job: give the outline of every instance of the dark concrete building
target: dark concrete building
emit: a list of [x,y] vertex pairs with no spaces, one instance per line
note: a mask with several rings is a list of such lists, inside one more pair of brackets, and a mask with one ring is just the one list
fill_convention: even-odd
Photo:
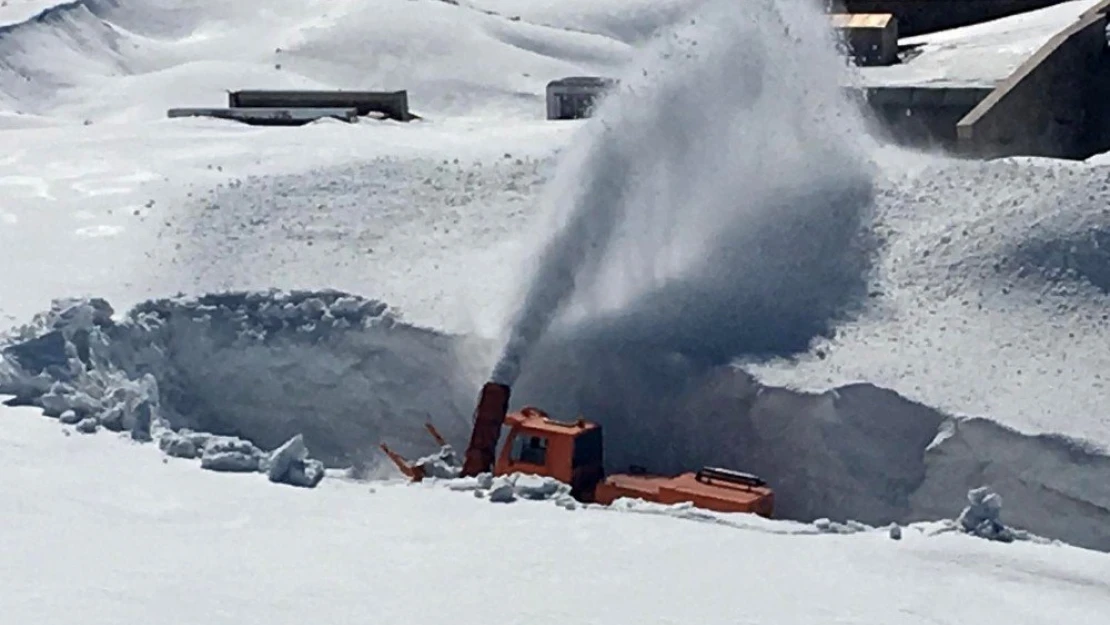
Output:
[[552,120],[585,118],[590,116],[597,101],[610,89],[619,84],[615,79],[600,77],[578,76],[580,77],[568,77],[551,81],[546,88],[547,119]]

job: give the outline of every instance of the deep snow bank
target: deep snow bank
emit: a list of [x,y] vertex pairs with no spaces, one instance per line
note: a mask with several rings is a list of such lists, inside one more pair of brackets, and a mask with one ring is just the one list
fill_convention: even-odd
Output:
[[[329,291],[232,293],[145,302],[115,321],[105,301],[58,302],[56,307],[10,335],[0,357],[0,391],[69,419],[89,419],[134,432],[144,410],[150,413],[153,437],[161,439],[158,423],[207,452],[209,433],[241,437],[261,449],[271,449],[301,433],[309,454],[337,467],[383,461],[373,446],[386,439],[411,458],[432,451],[422,422],[433,420],[451,443],[465,444],[475,393],[485,373],[470,360],[467,340],[404,324],[381,302]],[[628,391],[644,386],[647,367],[622,370],[627,354],[607,361],[602,354],[564,349],[543,354],[552,361],[545,380],[525,374],[516,390],[559,415],[584,414],[606,425],[609,467],[618,471],[635,462],[663,472],[715,463],[755,471],[776,487],[779,516],[800,520],[855,520],[872,526],[953,517],[965,506],[967,489],[989,484],[1008,502],[1004,522],[1043,536],[1110,551],[1110,459],[1105,452],[1061,437],[1024,435],[983,419],[956,419],[871,385],[853,385],[816,395],[763,386],[738,368],[721,367],[686,378],[683,390],[671,399],[648,396],[634,404]],[[566,373],[594,360],[612,368],[589,368],[600,376],[595,386],[562,386]],[[678,359],[654,361],[654,372],[671,388],[688,371]],[[249,451],[230,461],[254,463],[248,469],[270,471],[280,455]],[[208,455],[233,452],[240,443],[221,439]],[[610,391],[636,375],[620,393]]]
[[5,348],[0,366],[0,393],[16,395],[18,402],[43,406],[54,417],[66,409],[104,421],[117,407],[114,389],[141,384],[143,395],[154,395],[156,414],[168,427],[242,437],[268,450],[301,433],[312,454],[332,464],[357,465],[379,441],[387,439],[408,452],[410,439],[425,443],[421,423],[432,418],[452,435],[463,427],[473,399],[473,385],[458,373],[464,369],[454,363],[455,340],[398,322],[383,303],[330,292],[212,294],[195,300],[154,300],[135,307],[120,322],[113,321],[106,301],[62,302],[13,335],[14,344]]

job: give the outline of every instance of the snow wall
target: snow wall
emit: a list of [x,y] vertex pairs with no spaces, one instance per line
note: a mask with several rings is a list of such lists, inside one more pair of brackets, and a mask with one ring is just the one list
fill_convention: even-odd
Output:
[[[312,456],[332,466],[385,467],[375,445],[387,439],[405,454],[424,454],[435,448],[421,425],[431,419],[457,448],[464,447],[482,370],[469,365],[468,355],[490,346],[402,323],[384,303],[333,292],[269,292],[219,294],[144,302],[118,319],[104,300],[62,301],[5,339],[0,366],[0,393],[17,396],[13,402],[46,406],[51,417],[71,408],[81,417],[106,418],[125,398],[127,385],[154,377],[154,415],[173,428],[242,437],[268,450],[301,433]],[[965,504],[966,490],[987,483],[1006,500],[1005,523],[1087,547],[1110,551],[1110,455],[1082,443],[1048,435],[1029,436],[987,420],[951,417],[870,384],[851,385],[815,395],[764,386],[740,369],[725,365],[693,375],[680,360],[652,358],[650,367],[622,368],[630,353],[606,356],[607,347],[588,356],[585,345],[549,344],[541,351],[549,366],[520,377],[514,403],[542,401],[558,415],[570,417],[571,405],[606,425],[608,466],[617,471],[634,462],[662,472],[714,464],[760,473],[776,488],[779,516],[806,521],[824,517],[878,524],[953,517]],[[683,389],[670,397],[645,397],[642,405],[614,405],[614,384],[642,388],[648,378],[673,390],[681,378]],[[583,362],[594,363],[585,372],[607,382],[590,387],[580,383]]]

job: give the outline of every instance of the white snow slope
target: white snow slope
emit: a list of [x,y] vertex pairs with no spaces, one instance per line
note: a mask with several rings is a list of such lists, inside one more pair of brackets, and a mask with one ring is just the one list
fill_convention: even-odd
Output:
[[[728,264],[710,275],[746,285],[689,318],[703,325],[730,310],[748,331],[699,339],[737,357],[745,370],[692,360],[679,306],[634,308],[663,301],[674,268],[697,257],[709,222],[682,225],[682,208],[703,218],[775,187],[755,155],[768,143],[796,164],[813,128],[787,102],[829,97],[807,61],[831,64],[819,42],[791,40],[821,22],[788,0],[761,3],[743,16],[699,23],[694,0],[555,2],[396,0],[264,3],[205,0],[83,0],[36,15],[9,0],[0,41],[0,321],[19,328],[0,339],[0,391],[72,424],[61,429],[27,408],[0,407],[0,488],[3,615],[13,622],[243,622],[487,619],[489,585],[515,580],[506,613],[533,622],[769,622],[954,623],[979,618],[1018,623],[1099,623],[1110,604],[1106,554],[1045,541],[989,542],[949,531],[969,488],[989,484],[1003,497],[1003,522],[1082,547],[1110,551],[1110,424],[1102,405],[1107,319],[1107,168],[1025,159],[973,164],[899,153],[858,138],[843,152],[876,157],[856,251],[871,251],[859,274],[833,284],[800,249],[829,250],[846,231],[800,196],[786,201],[807,221],[785,228],[763,211],[743,235],[760,265]],[[651,129],[616,124],[639,137],[628,159],[658,173],[647,195],[649,223],[625,222],[622,236],[645,226],[659,246],[652,270],[636,264],[649,250],[606,258],[606,285],[647,287],[645,298],[574,310],[524,367],[513,404],[535,401],[560,413],[580,410],[604,423],[613,468],[633,462],[664,470],[718,463],[758,472],[775,485],[780,515],[798,521],[731,518],[710,523],[528,502],[499,507],[450,489],[356,482],[333,470],[314,490],[275,486],[259,474],[276,464],[263,453],[302,433],[310,455],[336,467],[374,463],[381,439],[412,455],[431,449],[419,425],[431,418],[454,443],[464,441],[475,392],[490,372],[530,265],[585,173],[574,165],[602,131],[601,122],[545,122],[542,93],[548,79],[575,74],[620,75],[633,85],[610,110],[659,110],[665,103],[651,71],[669,64],[634,54],[673,21],[687,28],[673,43],[687,64],[733,54],[749,83],[703,81],[701,93],[743,96],[747,118],[720,102],[702,116],[692,107]],[[405,89],[424,122],[321,123],[293,129],[263,129],[210,120],[164,120],[168,106],[221,106],[225,89],[285,86]],[[806,290],[844,308],[825,320],[787,309]],[[725,26],[766,29],[780,10],[793,25],[775,37],[728,38]],[[820,141],[849,140],[856,113],[830,104],[843,121],[824,127]],[[192,455],[250,464],[246,475],[198,470]],[[884,530],[809,521],[913,522],[896,542]],[[32,320],[55,297],[105,297],[111,305],[65,302]],[[678,200],[690,179],[706,186],[687,207]],[[247,439],[212,441],[185,428]],[[604,337],[635,336],[639,342],[616,347]]]

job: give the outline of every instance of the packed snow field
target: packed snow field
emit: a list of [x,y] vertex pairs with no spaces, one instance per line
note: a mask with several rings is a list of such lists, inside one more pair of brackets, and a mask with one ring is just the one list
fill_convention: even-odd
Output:
[[[1108,565],[1104,554],[1021,541],[1004,545],[925,527],[904,528],[901,541],[890,540],[887,531],[812,535],[813,528],[785,522],[748,522],[749,528],[672,519],[662,515],[561,509],[549,501],[519,501],[505,506],[439,487],[373,487],[328,477],[313,491],[268,486],[264,477],[198,471],[190,461],[170,458],[163,464],[152,446],[125,445],[113,437],[60,435],[55,424],[9,408],[0,436],[9,478],[21,488],[5,489],[5,524],[0,543],[7,575],[2,592],[5,619],[18,623],[103,625],[146,622],[154,615],[163,624],[299,623],[315,617],[338,623],[364,622],[368,613],[390,622],[418,623],[446,617],[465,625],[487,620],[489,582],[513,575],[512,615],[532,623],[698,623],[722,625],[745,618],[800,625],[834,616],[866,623],[913,625],[942,622],[1099,623],[1105,612]],[[552,586],[572,599],[553,598]],[[498,557],[490,557],[491,540],[498,546]]]
[[[5,260],[0,317],[14,328],[0,337],[0,392],[89,436],[52,437],[21,408],[1,408],[0,444],[19,475],[4,497],[31,478],[45,485],[20,503],[5,561],[36,563],[46,542],[35,521],[60,505],[108,542],[93,545],[63,532],[84,559],[141,534],[154,555],[193,571],[206,552],[159,543],[159,524],[190,523],[207,546],[258,540],[240,562],[283,588],[343,568],[357,584],[331,587],[333,604],[364,593],[368,561],[414,562],[448,540],[429,515],[451,509],[450,528],[522,524],[618,548],[590,570],[650,570],[637,554],[644,545],[686,545],[686,557],[720,556],[735,564],[674,561],[695,598],[710,580],[698,570],[758,578],[772,559],[791,593],[752,593],[784,624],[836,612],[874,623],[958,622],[978,615],[1018,622],[1096,622],[1106,610],[1106,557],[1064,547],[1046,556],[1043,537],[1110,552],[1110,419],[1103,406],[1110,284],[1110,167],[1029,159],[960,162],[878,146],[863,134],[864,120],[839,94],[838,67],[820,17],[785,0],[758,4],[742,17],[698,1],[572,2],[294,2],[281,8],[210,0],[85,0],[59,6],[9,0],[0,18],[0,136],[12,149],[0,158],[0,247]],[[407,456],[432,452],[421,424],[431,419],[453,444],[465,442],[477,389],[491,375],[513,379],[514,404],[535,403],[561,416],[582,413],[605,424],[610,467],[640,464],[665,473],[710,463],[756,472],[776,489],[777,521],[630,505],[620,509],[709,522],[694,526],[643,514],[617,522],[592,508],[569,521],[535,501],[498,509],[451,490],[475,491],[489,501],[536,498],[535,490],[509,481],[409,489],[385,482],[369,495],[361,479],[391,475],[375,446],[385,439]],[[226,88],[304,86],[407,89],[421,122],[324,122],[294,129],[258,129],[210,120],[162,120],[168,106],[221,106]],[[539,594],[523,602],[554,622],[664,621],[734,622],[732,586],[704,599],[606,615],[570,605],[558,614]],[[841,564],[867,560],[856,589],[886,580],[873,572],[899,569],[933,590],[876,602],[846,588],[827,590],[827,572],[811,580],[831,604],[795,606],[815,552]],[[625,85],[589,122],[543,122],[543,88],[548,79],[575,74],[620,75]],[[275,520],[286,514],[314,535],[336,569],[306,563],[288,579],[267,557],[319,561],[319,553],[289,553]],[[466,612],[452,603],[391,600],[395,570],[372,582],[395,621]],[[43,616],[33,597],[89,583],[58,574],[32,577],[13,588],[16,614]],[[282,607],[251,599],[208,614],[209,623],[256,619]],[[91,612],[104,623],[140,615],[121,601],[100,599]],[[949,531],[958,527],[991,537],[1026,538],[1002,551]],[[1044,596],[1043,583],[1063,597],[1050,611],[1021,601]],[[112,499],[95,477],[126,486],[134,500]],[[525,595],[551,581],[546,568],[522,580]],[[131,579],[130,563],[116,559],[103,579]],[[566,579],[582,579],[580,553],[569,548]],[[253,474],[315,490],[263,488]],[[539,483],[540,495],[573,509],[559,489]],[[1007,504],[997,525],[997,499],[969,489],[989,485]],[[419,534],[398,552],[385,547]],[[247,568],[220,572],[242,580]]]

